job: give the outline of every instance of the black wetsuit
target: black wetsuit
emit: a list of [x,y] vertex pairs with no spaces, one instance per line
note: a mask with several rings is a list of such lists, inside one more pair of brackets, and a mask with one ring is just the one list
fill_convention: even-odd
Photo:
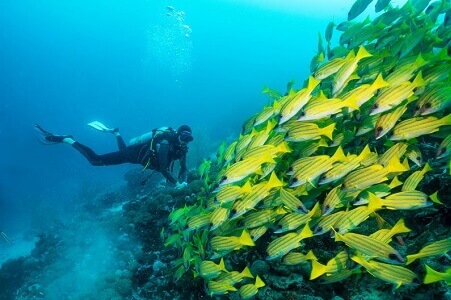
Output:
[[170,134],[163,134],[153,140],[151,150],[150,147],[151,141],[139,144],[127,146],[121,136],[117,136],[117,140],[119,151],[100,155],[96,154],[92,149],[78,142],[74,142],[72,146],[85,156],[92,165],[97,166],[115,165],[125,163],[139,164],[153,170],[161,172],[164,177],[170,182],[174,184],[178,181],[170,174],[170,167],[171,169],[175,160],[180,160],[180,169],[178,177],[179,181],[186,181],[186,174],[187,170],[186,163],[186,154],[188,150],[188,146],[179,142],[175,132]]

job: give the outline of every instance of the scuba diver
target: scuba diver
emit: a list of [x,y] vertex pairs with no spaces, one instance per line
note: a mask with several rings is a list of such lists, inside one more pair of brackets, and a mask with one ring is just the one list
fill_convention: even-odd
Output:
[[[81,153],[94,166],[98,166],[115,165],[125,163],[140,164],[144,166],[143,170],[150,169],[161,173],[166,178],[167,182],[174,184],[177,188],[181,188],[187,185],[186,181],[187,177],[186,156],[188,149],[188,143],[193,141],[192,130],[188,125],[182,125],[176,131],[170,127],[165,127],[157,128],[148,133],[136,138],[132,139],[129,146],[126,145],[117,128],[111,129],[97,121],[87,124],[100,131],[113,134],[116,137],[119,151],[108,153],[101,155],[97,154],[90,148],[78,142],[70,135],[55,135],[45,130],[37,124],[35,124],[35,129],[41,142],[45,144],[50,144],[65,143],[70,145]],[[175,160],[180,160],[180,169],[177,180],[171,174]],[[143,186],[153,173],[149,177],[141,182]]]

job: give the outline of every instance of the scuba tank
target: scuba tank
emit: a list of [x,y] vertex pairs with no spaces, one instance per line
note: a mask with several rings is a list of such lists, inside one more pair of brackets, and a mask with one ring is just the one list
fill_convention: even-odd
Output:
[[133,138],[129,141],[129,145],[132,145],[144,143],[150,141],[152,137],[154,132],[152,131],[147,133],[141,135],[141,136]]
[[165,132],[172,129],[169,127],[161,127],[159,128],[154,129],[150,132],[148,132],[138,137],[133,138],[129,141],[129,145],[133,145],[138,144],[145,143],[151,140],[154,136],[156,134]]

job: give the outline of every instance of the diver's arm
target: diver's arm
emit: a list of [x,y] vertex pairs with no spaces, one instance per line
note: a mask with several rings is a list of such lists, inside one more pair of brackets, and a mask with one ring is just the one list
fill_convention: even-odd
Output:
[[169,154],[169,143],[167,140],[163,140],[158,144],[157,145],[157,149],[158,160],[159,170],[166,179],[173,184],[174,184],[178,181],[170,174],[169,169],[169,164],[168,160]]
[[180,159],[180,169],[179,173],[178,178],[180,182],[186,182],[187,173],[186,158],[186,152]]

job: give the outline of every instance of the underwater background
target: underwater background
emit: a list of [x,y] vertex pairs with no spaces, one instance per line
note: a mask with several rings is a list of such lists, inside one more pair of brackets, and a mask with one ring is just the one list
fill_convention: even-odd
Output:
[[[353,1],[226,1],[19,1],[5,0],[0,3],[0,135],[2,141],[0,160],[0,232],[6,233],[13,244],[0,240],[0,299],[177,299],[208,297],[208,292],[200,283],[189,297],[172,279],[169,262],[176,257],[162,246],[160,231],[166,226],[168,213],[186,202],[192,204],[199,189],[195,184],[183,191],[166,190],[160,184],[161,177],[156,176],[143,187],[139,183],[143,177],[138,166],[128,165],[93,167],[78,153],[65,145],[43,146],[34,135],[33,126],[36,122],[56,134],[70,134],[99,153],[116,151],[116,142],[113,137],[95,131],[86,124],[97,119],[110,127],[118,127],[126,141],[161,126],[191,125],[194,138],[188,153],[188,167],[194,174],[205,158],[215,158],[216,151],[223,141],[229,143],[238,138],[244,121],[273,101],[261,91],[266,86],[284,93],[289,80],[294,80],[293,88],[300,89],[311,72],[310,63],[318,48],[318,33],[322,34],[330,21],[344,22]],[[369,8],[358,20],[373,12]],[[338,36],[333,36],[332,43],[338,43]],[[406,1],[391,1],[393,5]],[[449,291],[443,297],[450,299]]]
[[[317,36],[332,18],[344,19],[351,1],[341,1],[330,9],[325,7],[326,0],[308,4],[294,1],[245,1],[87,1],[7,1],[0,2],[0,61],[0,91],[2,98],[0,109],[0,135],[2,142],[0,193],[0,229],[11,233],[38,226],[56,214],[63,218],[77,202],[81,192],[98,187],[112,189],[124,183],[123,172],[134,166],[126,165],[94,168],[79,154],[64,145],[44,148],[35,137],[33,126],[35,122],[56,134],[70,134],[99,153],[116,151],[116,141],[111,137],[95,131],[85,124],[97,120],[111,127],[118,127],[126,141],[161,126],[177,127],[187,123],[193,128],[195,140],[191,147],[204,147],[205,151],[197,155],[190,151],[188,168],[194,168],[205,157],[216,151],[221,141],[238,136],[243,121],[269,102],[268,97],[261,93],[264,85],[280,90],[285,90],[287,81],[293,78],[301,84],[309,73],[308,68],[312,55],[316,52]],[[174,16],[167,16],[167,6],[174,6]]]

